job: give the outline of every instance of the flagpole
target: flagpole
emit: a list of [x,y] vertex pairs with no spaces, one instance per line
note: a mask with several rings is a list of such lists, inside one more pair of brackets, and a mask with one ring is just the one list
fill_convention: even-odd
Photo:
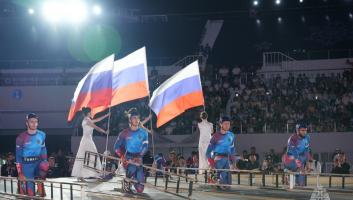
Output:
[[107,151],[108,145],[109,136],[110,130],[110,126],[111,112],[111,107],[109,107],[109,111],[108,114],[109,112],[108,123],[107,129],[108,133],[106,135],[106,140],[105,153]]
[[[106,140],[105,151],[103,153],[104,155],[107,151],[108,147],[109,135],[110,131],[110,127],[111,111],[111,107],[109,107],[109,110],[108,114],[109,112],[108,122],[107,131],[108,133],[106,135]],[[106,159],[107,158],[103,157],[103,171],[104,175],[106,171]],[[108,156],[107,154],[106,156]]]
[[[149,115],[151,116],[150,123],[151,131],[152,147],[152,152],[153,156],[155,156],[155,152],[154,139],[153,123],[153,119],[151,107],[149,105]],[[150,101],[150,93],[149,95],[149,103]]]
[[[151,106],[149,106],[149,116],[151,116],[150,123],[151,132],[152,146],[152,152],[154,158],[155,155],[155,150],[154,139],[153,122],[153,118],[152,113]],[[145,74],[146,79],[148,94],[148,99],[149,99],[148,104],[148,106],[151,100],[151,95],[150,91],[148,75],[147,64],[147,58],[146,51],[145,47],[143,47],[145,51],[145,65],[146,63]]]
[[[203,111],[206,112],[206,105],[205,100],[203,106]],[[202,65],[201,60],[200,62],[197,58],[198,63],[199,67],[201,63]],[[200,84],[201,82],[201,75],[199,71],[200,77]],[[202,85],[201,83],[201,87],[202,89]]]

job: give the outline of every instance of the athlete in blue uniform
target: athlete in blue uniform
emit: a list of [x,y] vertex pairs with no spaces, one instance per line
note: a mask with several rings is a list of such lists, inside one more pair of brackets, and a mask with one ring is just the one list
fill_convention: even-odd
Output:
[[[20,181],[20,185],[19,190],[20,194],[26,194],[33,197],[35,193],[34,188],[35,187],[33,182],[26,182],[25,180],[29,179],[31,180],[36,179],[40,179],[45,180],[46,174],[48,170],[49,166],[47,160],[47,150],[45,144],[45,133],[37,129],[38,125],[38,118],[36,114],[31,113],[26,116],[26,120],[27,130],[19,135],[16,139],[16,164],[19,176]],[[43,183],[38,183],[38,194],[43,197],[45,196],[44,186]]]
[[[230,129],[230,117],[225,116],[220,119],[220,128],[221,128],[220,132],[216,132],[212,137],[209,145],[207,149],[206,154],[209,164],[211,168],[220,169],[230,169],[230,165],[235,163],[235,146],[234,148],[235,141],[235,137],[233,133],[229,131]],[[217,178],[220,184],[231,184],[232,182],[231,173],[228,171],[217,171]]]
[[[148,149],[148,133],[144,129],[139,127],[140,121],[140,117],[136,110],[137,109],[130,109],[128,115],[130,126],[129,128],[124,130],[120,133],[118,138],[115,144],[115,151],[117,155],[125,161],[124,168],[126,168],[126,176],[139,182],[134,184],[135,189],[139,193],[143,192],[144,188],[144,185],[138,183],[144,183],[144,175],[142,163],[142,158]],[[126,190],[130,192],[130,184],[127,183],[128,187]]]
[[[301,123],[296,125],[296,133],[290,136],[288,140],[287,151],[286,155],[284,157],[284,164],[286,169],[296,172],[300,172],[304,173],[306,162],[310,157],[310,138],[308,134],[307,136],[307,129],[306,125]],[[296,175],[296,184],[300,186],[304,186],[304,175]]]

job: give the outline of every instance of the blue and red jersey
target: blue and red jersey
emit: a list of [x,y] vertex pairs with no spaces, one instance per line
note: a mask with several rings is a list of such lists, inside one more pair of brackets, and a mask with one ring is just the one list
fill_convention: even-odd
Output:
[[23,159],[26,158],[38,158],[38,156],[40,160],[44,160],[47,161],[47,150],[45,145],[45,141],[46,135],[43,131],[37,130],[35,134],[29,134],[27,131],[20,134],[16,139],[16,162],[19,163],[23,163]]
[[288,156],[292,156],[296,159],[298,159],[304,163],[309,158],[310,154],[310,136],[308,135],[303,136],[305,137],[300,137],[299,135],[295,133],[296,134],[291,135],[289,139],[288,138],[287,153]]
[[209,158],[213,159],[218,155],[224,156],[228,156],[231,161],[235,161],[235,137],[233,133],[229,131],[228,130],[225,134],[219,133],[221,132],[216,132],[212,137],[210,141],[210,143],[207,149],[206,154],[207,158]]
[[128,129],[123,130],[119,135],[114,147],[115,151],[118,156],[123,156],[127,153],[142,156],[147,152],[148,148],[148,134],[144,129],[140,128],[139,127],[136,131],[132,131],[129,127]]

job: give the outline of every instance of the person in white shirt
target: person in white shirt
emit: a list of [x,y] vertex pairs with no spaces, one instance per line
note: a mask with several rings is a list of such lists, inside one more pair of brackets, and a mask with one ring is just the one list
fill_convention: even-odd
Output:
[[[209,167],[208,162],[205,155],[206,155],[206,151],[213,132],[213,124],[207,121],[208,116],[206,112],[204,111],[200,113],[201,122],[198,123],[198,127],[200,132],[199,145],[199,168],[202,169],[206,169]],[[203,174],[203,170],[199,170],[199,174]]]

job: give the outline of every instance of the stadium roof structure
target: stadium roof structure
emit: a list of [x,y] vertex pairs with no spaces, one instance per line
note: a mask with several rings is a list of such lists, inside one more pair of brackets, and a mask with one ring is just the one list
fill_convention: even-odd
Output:
[[[168,1],[162,0],[140,1],[136,0],[126,1],[119,0],[93,1],[86,1],[89,6],[99,3],[102,8],[102,16],[94,18],[83,24],[77,25],[56,25],[45,23],[41,18],[38,4],[20,3],[24,1],[15,0],[13,1],[0,1],[0,23],[1,31],[0,60],[70,60],[86,63],[94,62],[112,53],[116,53],[117,57],[121,57],[142,46],[146,46],[150,65],[156,65],[163,60],[170,64],[187,55],[193,54],[199,50],[199,46],[206,20],[224,19],[224,24],[209,58],[209,63],[223,64],[260,63],[262,58],[261,54],[265,51],[281,51],[299,57],[311,50],[324,49],[349,49],[353,47],[353,0],[342,0],[296,1],[282,0],[280,5],[276,5],[273,1],[258,1],[258,5],[254,6],[252,1],[245,0],[235,1],[212,1],[208,0],[188,1]],[[35,14],[29,15],[28,8],[32,8]],[[28,2],[41,2],[39,1],[25,1]]]

